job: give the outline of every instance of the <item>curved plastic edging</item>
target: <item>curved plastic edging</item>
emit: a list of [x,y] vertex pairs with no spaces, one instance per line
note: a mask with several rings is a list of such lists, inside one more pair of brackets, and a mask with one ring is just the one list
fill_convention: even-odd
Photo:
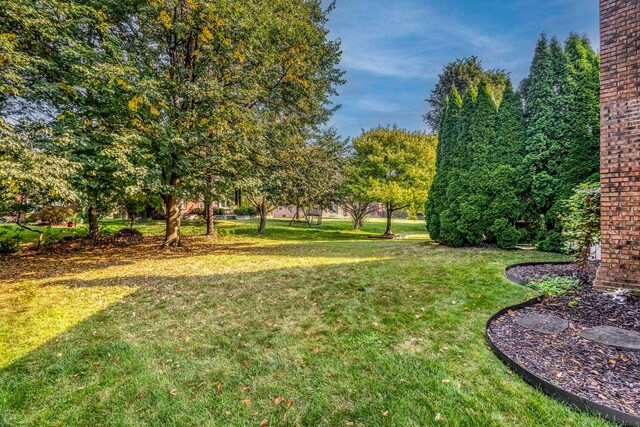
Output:
[[[521,377],[521,378],[534,387],[539,389],[546,394],[556,399],[583,411],[595,413],[607,420],[629,427],[640,427],[640,417],[625,413],[589,400],[561,388],[549,382],[523,367],[500,350],[491,339],[489,332],[490,324],[495,320],[510,311],[525,308],[531,306],[540,302],[540,298],[536,297],[525,302],[504,308],[489,318],[485,326],[485,339],[487,344],[500,360]],[[508,271],[512,268],[522,265],[526,265],[543,264],[541,263],[525,263],[521,264],[517,264],[507,267],[505,273],[509,279],[519,284],[527,286],[520,280],[514,280],[509,276]],[[555,262],[547,264],[565,264],[562,262]]]

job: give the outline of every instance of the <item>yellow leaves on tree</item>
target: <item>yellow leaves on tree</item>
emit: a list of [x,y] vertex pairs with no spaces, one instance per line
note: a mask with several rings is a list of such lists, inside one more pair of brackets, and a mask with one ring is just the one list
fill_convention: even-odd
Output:
[[139,96],[135,96],[129,100],[128,105],[129,110],[135,112],[139,110],[141,105],[144,103],[144,99]]
[[168,13],[164,10],[162,10],[159,15],[158,18],[159,20],[166,29],[170,29],[172,26],[172,22],[171,18]]

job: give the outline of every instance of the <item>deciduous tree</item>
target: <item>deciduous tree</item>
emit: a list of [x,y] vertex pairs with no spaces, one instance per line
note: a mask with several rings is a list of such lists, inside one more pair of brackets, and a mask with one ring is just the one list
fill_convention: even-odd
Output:
[[392,217],[394,212],[406,209],[416,211],[423,206],[434,178],[436,157],[437,141],[436,136],[417,132],[409,132],[394,126],[385,128],[381,127],[366,131],[360,136],[353,140],[354,155],[359,174],[366,179],[366,194],[372,199],[384,204],[387,212],[387,225],[384,235],[392,236]]

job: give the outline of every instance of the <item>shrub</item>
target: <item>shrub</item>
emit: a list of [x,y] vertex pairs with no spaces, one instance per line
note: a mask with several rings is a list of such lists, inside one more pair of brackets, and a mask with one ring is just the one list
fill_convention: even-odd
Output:
[[13,254],[19,252],[20,246],[20,237],[17,233],[12,236],[8,237],[5,236],[10,233],[6,230],[0,230],[0,254]]
[[580,282],[577,278],[565,277],[544,277],[531,283],[531,285],[545,296],[557,297],[566,294],[569,290],[577,288]]
[[497,245],[502,248],[512,248],[520,241],[521,233],[506,219],[503,218],[495,220],[491,228],[491,231],[495,237]]
[[213,215],[217,215],[215,216],[221,215],[225,215],[226,213],[224,209],[222,208],[213,208]]
[[39,210],[39,211],[32,215],[30,219],[33,221],[40,221],[45,223],[54,224],[65,222],[67,218],[72,218],[75,214],[72,208],[61,206],[48,206]]
[[563,253],[566,251],[566,240],[562,233],[556,231],[552,231],[547,235],[545,239],[541,241],[536,245],[536,249],[540,251],[548,252],[552,252]]
[[257,210],[254,207],[250,206],[243,206],[235,209],[234,210],[234,214],[241,216],[253,216],[257,214]]
[[593,246],[599,243],[600,233],[600,193],[598,184],[583,184],[576,188],[572,196],[562,204],[564,211],[560,216],[561,221],[566,239],[571,251],[575,252],[577,259],[584,265],[587,263]]
[[460,217],[456,224],[458,229],[466,240],[473,245],[477,245],[481,243],[484,237],[482,227],[482,221],[481,223],[482,216],[477,204],[473,202],[463,202],[460,206]]

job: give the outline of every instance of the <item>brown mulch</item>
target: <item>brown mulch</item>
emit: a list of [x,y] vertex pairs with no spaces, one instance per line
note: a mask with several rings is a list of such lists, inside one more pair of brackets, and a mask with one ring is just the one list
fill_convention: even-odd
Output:
[[[640,332],[640,298],[630,296],[625,303],[619,303],[603,293],[591,289],[591,283],[586,283],[579,289],[557,298],[545,298],[541,303],[516,311],[511,311],[492,322],[487,332],[494,343],[501,351],[528,370],[561,388],[587,399],[630,414],[640,415],[640,351],[619,349],[589,341],[578,336],[580,331],[599,325],[613,326]],[[547,335],[522,327],[514,322],[515,316],[531,313],[552,315],[569,320],[569,327],[558,335]],[[573,265],[526,266],[526,278],[557,275],[572,276],[577,267]]]

